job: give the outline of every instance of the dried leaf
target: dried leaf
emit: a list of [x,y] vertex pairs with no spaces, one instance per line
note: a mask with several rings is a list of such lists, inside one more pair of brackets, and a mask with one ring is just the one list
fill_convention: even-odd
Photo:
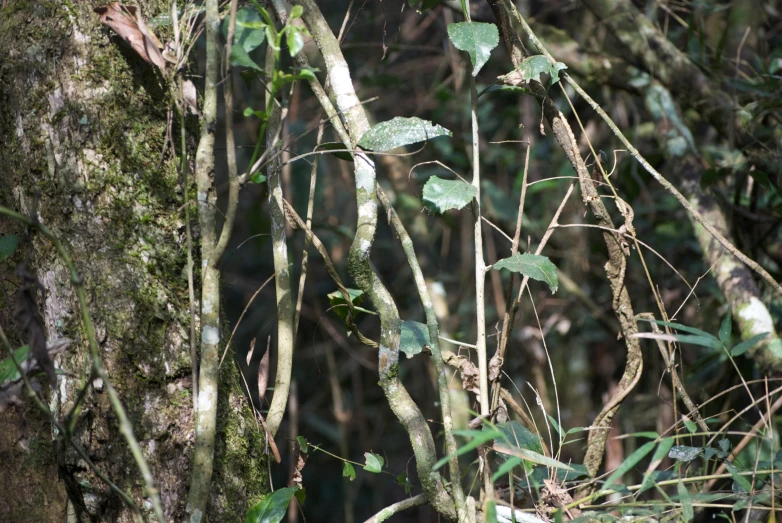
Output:
[[131,46],[142,59],[157,66],[161,71],[165,73],[167,63],[161,52],[163,46],[156,36],[149,29],[135,6],[125,6],[116,1],[106,6],[95,8],[94,12],[98,14],[101,22],[113,30]]
[[260,362],[258,370],[258,383],[259,403],[259,407],[265,395],[268,384],[270,361],[269,363],[270,351],[270,342],[271,338],[270,335],[267,339],[267,348]]
[[196,115],[201,115],[198,109],[197,92],[196,87],[192,81],[188,79],[184,81],[182,86],[183,92],[182,94],[187,111],[191,114]]
[[292,476],[290,484],[291,486],[296,485],[303,488],[302,482],[303,480],[301,472],[305,466],[307,455],[302,452],[298,447],[297,449],[296,466]]
[[246,358],[246,362],[247,366],[249,366],[251,362],[255,347],[256,342],[256,338],[253,338],[251,342],[250,349],[247,354]]
[[47,348],[46,334],[43,320],[37,306],[36,297],[37,290],[42,287],[36,277],[28,271],[24,262],[17,267],[17,274],[24,283],[17,293],[16,298],[16,304],[14,317],[17,324],[22,331],[33,356],[40,367],[47,375],[53,390],[57,385],[57,381],[53,363],[50,358]]

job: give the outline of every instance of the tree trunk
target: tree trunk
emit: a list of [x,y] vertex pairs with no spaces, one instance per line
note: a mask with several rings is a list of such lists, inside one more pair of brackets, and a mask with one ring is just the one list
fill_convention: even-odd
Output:
[[[167,91],[159,74],[114,33],[101,25],[89,2],[3,2],[0,27],[0,204],[28,215],[37,207],[41,221],[63,241],[84,280],[103,361],[133,424],[134,431],[152,471],[168,521],[181,521],[184,517],[193,448],[193,412],[183,192],[176,159],[166,153]],[[61,521],[79,505],[86,508],[90,521],[133,521],[132,513],[56,434],[47,418],[28,400],[23,408],[9,409],[0,415],[0,458],[4,463],[0,481],[0,521]],[[56,358],[56,366],[69,374],[59,376],[57,391],[45,390],[46,400],[60,418],[71,409],[91,363],[69,272],[46,239],[33,233],[31,245],[21,244],[13,258],[0,263],[3,329],[23,345],[7,311],[17,287],[11,284],[14,266],[29,256],[29,266],[46,290],[40,303],[49,339],[68,337],[76,342]],[[247,506],[265,490],[268,463],[240,385],[235,364],[228,358],[222,369],[214,475],[209,518],[213,521],[242,521]],[[131,495],[144,514],[152,513],[142,480],[109,403],[104,383],[92,382],[75,422],[74,437],[109,478]],[[167,3],[152,0],[136,4],[146,18],[169,11]],[[0,231],[26,237],[21,225],[0,219]],[[170,28],[155,28],[162,42],[170,38]]]

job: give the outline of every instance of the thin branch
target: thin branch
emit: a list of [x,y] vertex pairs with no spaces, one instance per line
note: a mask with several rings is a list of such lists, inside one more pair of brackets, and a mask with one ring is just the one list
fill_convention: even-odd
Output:
[[215,204],[217,196],[214,184],[214,133],[217,121],[217,84],[219,80],[219,69],[218,32],[220,23],[217,0],[206,0],[204,25],[206,34],[206,53],[204,103],[202,111],[201,135],[196,155],[195,177],[196,175],[202,261],[206,261],[202,271],[201,294],[201,345],[199,379],[199,392],[195,425],[195,446],[193,456],[190,488],[186,510],[189,518],[199,520],[206,517],[212,482],[218,401],[220,324],[220,274],[213,255],[217,241]]

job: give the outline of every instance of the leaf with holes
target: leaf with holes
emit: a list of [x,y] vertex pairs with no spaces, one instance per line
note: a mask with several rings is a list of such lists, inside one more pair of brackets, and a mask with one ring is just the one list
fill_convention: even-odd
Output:
[[496,262],[493,266],[494,270],[506,269],[512,272],[516,272],[529,277],[535,280],[545,282],[549,286],[552,293],[555,293],[558,287],[558,279],[557,268],[547,257],[528,253],[521,254],[517,252],[513,257],[505,258]]
[[424,204],[433,208],[439,213],[443,213],[448,210],[453,209],[461,209],[471,202],[475,197],[477,193],[477,189],[473,186],[462,180],[446,180],[433,175],[426,183],[423,189],[423,198]]
[[703,450],[701,447],[681,446],[673,446],[668,453],[668,457],[677,461],[683,462],[687,463],[693,460],[700,455]]
[[409,358],[421,353],[424,347],[430,344],[430,339],[427,325],[413,321],[402,321],[400,340],[400,350]]
[[499,35],[497,27],[493,24],[489,23],[467,22],[449,24],[447,29],[450,40],[456,48],[469,54],[473,68],[472,76],[476,76],[488,60],[491,52],[499,44]]
[[376,454],[369,452],[365,453],[365,463],[364,470],[375,473],[380,473],[382,469],[384,462],[384,458]]
[[559,71],[567,68],[566,64],[559,62],[552,62],[542,55],[535,55],[523,60],[518,69],[522,76],[525,82],[536,81],[543,84],[539,75],[546,74],[550,75],[550,84],[553,85],[559,81]]
[[281,489],[266,495],[246,513],[245,523],[279,523],[287,513],[288,506],[292,498],[300,488],[296,486]]
[[441,136],[452,136],[451,131],[429,121],[414,117],[407,118],[397,117],[391,120],[379,123],[365,132],[357,144],[364,149],[380,152],[388,151],[395,148],[424,141]]
[[355,470],[351,463],[347,462],[344,462],[342,476],[344,477],[348,477],[350,481],[351,481],[355,480],[356,476]]

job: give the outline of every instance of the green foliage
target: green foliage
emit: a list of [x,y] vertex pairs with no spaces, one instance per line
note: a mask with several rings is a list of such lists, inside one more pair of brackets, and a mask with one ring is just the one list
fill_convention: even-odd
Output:
[[[350,312],[346,302],[341,292],[338,290],[327,295],[330,305],[335,313],[347,324],[348,316]],[[354,311],[364,312],[370,314],[376,314],[376,313],[367,309],[358,306],[363,302],[364,296],[364,292],[357,289],[347,289]]]
[[681,343],[687,343],[702,346],[716,350],[723,350],[731,355],[731,357],[736,357],[744,354],[765,338],[770,333],[761,333],[730,347],[730,338],[731,330],[730,326],[731,318],[730,310],[722,322],[719,334],[719,338],[701,330],[674,322],[667,322],[655,320],[655,323],[674,329],[690,333],[691,334],[674,334],[675,338]]
[[452,136],[451,131],[429,121],[414,117],[407,118],[397,117],[389,121],[378,123],[365,132],[357,144],[364,149],[379,152],[384,152],[400,147],[417,143],[441,136]]
[[396,481],[397,484],[403,486],[404,490],[405,490],[405,494],[409,494],[411,492],[412,486],[410,482],[406,472],[402,472],[397,476]]
[[384,459],[382,456],[375,454],[371,452],[367,452],[365,455],[365,463],[364,470],[374,473],[380,473],[382,469],[384,463]]
[[248,511],[245,519],[245,523],[279,523],[287,513],[288,506],[292,498],[299,490],[298,486],[283,488],[266,495],[254,506]]
[[502,259],[496,262],[492,268],[496,270],[504,269],[522,274],[535,280],[545,282],[549,287],[552,293],[555,293],[558,287],[558,279],[557,268],[547,257],[528,253],[516,253],[514,256]]
[[296,440],[302,453],[307,454],[309,449],[309,445],[307,440],[305,437],[301,436],[297,436]]
[[[21,377],[10,356],[0,361],[0,384],[15,381],[22,378]],[[19,365],[21,365],[28,358],[30,353],[28,344],[18,348],[14,352],[14,358]]]
[[345,461],[343,465],[343,469],[342,476],[344,477],[348,477],[350,481],[351,481],[355,480],[356,476],[355,470],[352,464],[346,461]]
[[446,180],[433,175],[426,183],[423,189],[423,201],[426,206],[432,208],[441,213],[451,209],[461,209],[473,200],[477,194],[477,189],[470,184],[462,180]]
[[473,68],[472,75],[476,76],[489,59],[491,51],[499,44],[499,34],[497,28],[494,24],[473,22],[450,23],[447,29],[450,40],[456,48],[469,54]]
[[550,62],[544,55],[534,55],[523,60],[518,69],[521,73],[525,81],[535,81],[543,84],[539,75],[546,74],[550,75],[550,85],[556,84],[559,80],[559,72],[568,67],[560,62]]
[[0,262],[12,256],[15,251],[18,244],[18,236],[7,234],[0,237]]
[[406,320],[402,322],[400,341],[400,350],[406,354],[407,358],[411,358],[417,354],[421,353],[424,347],[430,345],[431,341],[429,335],[428,326],[418,322]]

